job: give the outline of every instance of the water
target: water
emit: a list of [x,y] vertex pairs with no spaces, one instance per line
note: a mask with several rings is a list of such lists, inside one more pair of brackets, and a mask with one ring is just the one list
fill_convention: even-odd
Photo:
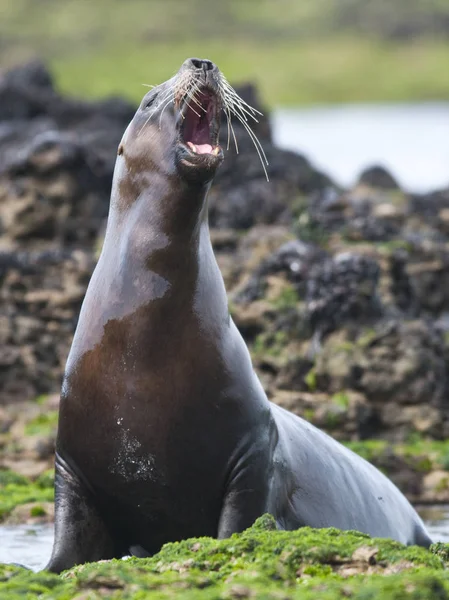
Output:
[[22,525],[0,526],[0,563],[18,562],[35,570],[39,570],[46,565],[50,557],[53,540],[54,530],[53,524],[44,524],[42,525]]
[[439,541],[449,543],[449,505],[440,505],[436,506],[417,507],[417,510],[421,517],[424,521],[431,538],[435,542]]
[[[18,562],[36,570],[43,568],[47,563],[50,557],[53,539],[53,525],[46,524],[34,526],[23,525],[7,526],[0,526],[0,562]],[[425,507],[417,509],[425,522],[433,541],[441,541],[449,543],[449,506],[442,506]]]
[[449,186],[449,103],[424,103],[405,105],[351,105],[320,107],[305,109],[279,109],[273,112],[272,120],[275,143],[282,148],[294,150],[303,154],[317,167],[327,173],[339,184],[348,187],[354,183],[363,169],[374,164],[381,164],[394,175],[400,185],[408,191],[423,192]]

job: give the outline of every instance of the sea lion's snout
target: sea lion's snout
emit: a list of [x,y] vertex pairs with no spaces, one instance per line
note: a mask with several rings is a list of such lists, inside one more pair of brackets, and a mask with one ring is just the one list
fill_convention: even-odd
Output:
[[231,121],[234,117],[247,132],[255,146],[265,171],[266,158],[262,146],[249,125],[250,120],[257,121],[258,111],[246,103],[236,92],[216,65],[208,59],[188,58],[181,66],[177,74],[166,82],[152,88],[144,97],[130,127],[130,134],[125,136],[119,149],[119,154],[124,154],[129,162],[134,156],[141,160],[143,151],[152,158],[152,164],[157,164],[159,169],[167,173],[177,172],[184,179],[205,183],[211,181],[225,156],[219,142],[220,119],[222,111],[227,121],[227,147],[228,151],[232,139],[238,154],[237,138]]
[[211,61],[207,59],[190,58],[183,62],[181,69],[187,69],[200,70],[207,74],[209,72],[218,72],[218,67]]
[[219,144],[220,115],[222,107],[219,79],[220,73],[218,67],[208,59],[189,58],[183,64],[178,74],[178,81],[175,94],[175,107],[179,112],[179,117],[178,123],[179,131],[177,152],[179,165],[184,174],[195,173],[195,177],[200,176],[201,172],[207,176],[212,175],[223,159],[223,152]]

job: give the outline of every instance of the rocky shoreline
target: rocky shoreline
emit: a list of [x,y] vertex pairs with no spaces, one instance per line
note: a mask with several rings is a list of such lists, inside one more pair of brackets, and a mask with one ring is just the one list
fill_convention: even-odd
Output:
[[[210,193],[211,236],[228,291],[230,310],[252,353],[254,364],[270,399],[297,413],[355,449],[385,471],[414,503],[449,502],[449,401],[449,189],[424,195],[406,194],[380,165],[366,170],[352,190],[342,190],[301,156],[274,147],[268,117],[254,127],[263,144],[269,161],[269,184],[247,135],[236,125],[240,155],[230,149]],[[51,518],[49,504],[39,516],[39,503],[51,501],[51,477],[59,386],[83,296],[101,246],[117,145],[135,107],[118,98],[92,103],[61,97],[44,65],[32,63],[0,76],[0,285],[2,308],[0,315],[0,484],[0,496],[0,519]],[[249,103],[261,107],[255,89],[249,85],[238,90]],[[37,502],[21,515],[6,498],[18,493],[16,505]]]

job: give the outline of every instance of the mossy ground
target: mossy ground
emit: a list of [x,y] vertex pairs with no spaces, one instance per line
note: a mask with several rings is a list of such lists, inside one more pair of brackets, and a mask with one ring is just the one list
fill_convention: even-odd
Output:
[[[54,492],[53,487],[54,483],[53,472],[51,471],[42,475],[35,481],[9,470],[0,470],[0,522],[9,515],[14,508],[21,505],[31,503],[52,502],[54,497]],[[39,507],[38,503],[31,511],[31,516],[38,516]]]
[[130,599],[183,597],[187,599],[240,598],[277,598],[320,599],[352,598],[362,600],[381,598],[388,600],[403,598],[442,600],[449,597],[449,577],[445,568],[448,549],[440,543],[428,551],[415,547],[405,547],[393,541],[376,539],[356,532],[341,532],[335,529],[316,530],[305,528],[292,532],[276,531],[272,517],[265,515],[246,531],[229,539],[220,541],[209,538],[192,539],[164,546],[160,553],[149,559],[117,560],[80,566],[59,576],[43,573],[36,574],[8,566],[0,566],[0,595],[3,600],[29,599],[38,597],[42,600],[54,600],[111,598]]
[[[0,64],[9,64],[37,55],[49,60],[61,89],[83,96],[95,97],[118,93],[138,102],[145,91],[141,83],[157,84],[171,76],[186,57],[206,56],[215,61],[233,82],[250,79],[259,85],[264,99],[270,106],[322,102],[393,101],[444,99],[449,98],[449,80],[444,75],[449,59],[449,47],[445,40],[429,35],[417,39],[385,40],[380,36],[363,34],[356,27],[341,25],[341,3],[331,0],[308,2],[304,0],[283,0],[279,3],[265,1],[239,0],[211,3],[207,0],[171,1],[153,0],[99,0],[92,2],[73,0],[36,2],[32,0],[0,0],[0,37],[3,43]],[[432,11],[431,3],[422,0],[394,3],[393,18],[405,23]],[[449,9],[443,0],[438,9],[446,14]],[[369,17],[361,11],[364,22]]]

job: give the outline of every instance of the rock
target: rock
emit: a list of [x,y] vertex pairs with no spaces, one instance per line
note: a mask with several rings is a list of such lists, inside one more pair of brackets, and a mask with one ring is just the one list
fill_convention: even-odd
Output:
[[267,285],[267,276],[275,274],[283,274],[288,281],[292,282],[299,295],[302,296],[306,293],[308,277],[313,266],[323,260],[327,255],[318,247],[312,244],[305,243],[299,240],[291,240],[282,245],[275,251],[261,262],[244,286],[238,293],[233,296],[233,301],[237,303],[253,302],[258,299],[266,295]]
[[5,459],[2,466],[28,478],[35,479],[47,471],[50,467],[49,462],[47,461],[39,461],[31,459],[21,459],[17,460]]
[[3,300],[7,309],[0,322],[0,404],[6,404],[16,398],[25,399],[34,398],[41,394],[57,391],[70,345],[76,320],[88,281],[94,266],[94,258],[89,252],[79,251],[54,250],[39,252],[0,252],[0,282]]
[[2,523],[5,525],[16,525],[20,524],[35,525],[54,522],[54,504],[50,502],[33,502],[31,503],[27,503],[16,506]]
[[400,206],[396,206],[393,204],[385,202],[376,205],[373,209],[372,213],[375,218],[382,219],[399,220],[404,216],[404,212]]
[[348,321],[365,323],[380,318],[383,311],[377,289],[380,271],[377,262],[372,259],[352,253],[341,253],[329,260],[318,263],[311,272],[307,282],[307,311],[313,330],[321,334],[326,334],[341,326]]
[[447,418],[446,394],[447,382],[443,341],[436,330],[419,321],[411,322],[390,322],[356,334],[355,338],[351,338],[349,330],[331,335],[323,345],[321,353],[317,355],[314,367],[314,376],[318,390],[333,394],[343,389],[352,389],[361,392],[379,414],[379,432],[383,430],[383,435],[395,435],[402,439],[412,432],[421,431],[439,438],[444,436],[444,423]]
[[423,500],[430,500],[433,502],[449,502],[449,473],[446,471],[439,470],[437,471],[433,471],[426,475],[423,480]]
[[279,223],[289,223],[295,210],[292,200],[302,193],[308,194],[317,189],[322,189],[331,184],[327,178],[315,170],[306,159],[292,152],[279,150],[266,142],[265,151],[269,163],[267,170],[270,181],[268,184],[256,150],[246,149],[244,154],[235,155],[229,152],[217,176],[209,196],[209,218],[212,227],[224,228],[247,229],[258,223],[270,224]]
[[399,189],[399,185],[393,176],[384,168],[376,165],[366,169],[360,174],[358,182],[360,184],[367,185],[371,187],[386,190],[395,190]]

